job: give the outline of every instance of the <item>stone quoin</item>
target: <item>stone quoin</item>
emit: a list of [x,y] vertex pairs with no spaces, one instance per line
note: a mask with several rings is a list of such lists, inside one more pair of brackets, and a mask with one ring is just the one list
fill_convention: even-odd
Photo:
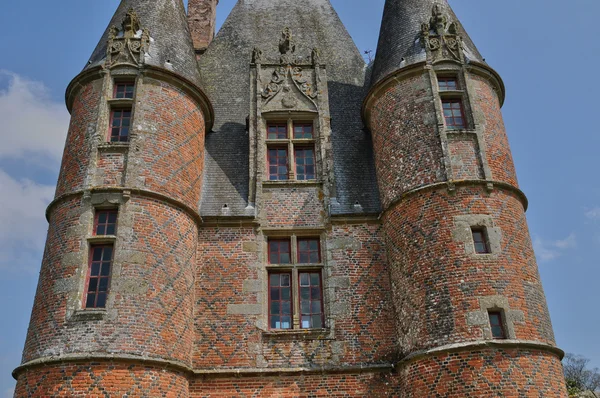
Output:
[[527,198],[519,188],[501,112],[505,91],[501,77],[487,64],[445,0],[386,0],[375,61],[367,65],[328,0],[239,0],[216,36],[217,0],[190,0],[187,14],[182,0],[123,0],[84,69],[67,88],[66,101],[71,117],[55,198],[48,208],[49,231],[22,361],[13,374],[17,382],[15,397],[556,397],[567,397],[561,362],[563,352],[557,348],[526,221]]

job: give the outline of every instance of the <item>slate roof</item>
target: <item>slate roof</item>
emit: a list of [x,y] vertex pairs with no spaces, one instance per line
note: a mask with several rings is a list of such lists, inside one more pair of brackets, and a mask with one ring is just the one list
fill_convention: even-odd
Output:
[[249,181],[249,138],[246,129],[246,119],[250,111],[250,63],[253,47],[261,48],[266,59],[278,58],[278,44],[283,28],[290,27],[297,45],[296,54],[309,55],[313,47],[320,48],[322,61],[327,67],[332,133],[332,140],[338,205],[332,205],[331,214],[354,213],[353,206],[357,200],[366,212],[377,212],[381,209],[376,181],[370,134],[363,129],[360,111],[366,88],[365,79],[366,65],[360,53],[328,0],[239,0],[199,63],[202,77],[202,87],[214,106],[216,120],[212,132],[207,133],[204,184],[200,211],[202,216],[219,216],[224,203],[228,205],[232,216],[255,214],[252,209],[247,209]]
[[[151,41],[149,49],[149,57],[145,58],[145,63],[170,70],[198,85],[200,81],[200,77],[188,25],[183,0],[122,0],[84,70],[94,67],[102,63],[106,57],[109,28],[113,26],[120,27],[128,10],[132,7],[140,19],[141,27],[149,30]],[[164,64],[170,60],[170,67]]]
[[403,67],[426,60],[425,50],[421,43],[421,24],[429,21],[435,4],[441,5],[452,20],[458,22],[459,31],[463,38],[463,42],[465,55],[468,60],[483,62],[481,55],[459,21],[446,0],[387,0],[385,4],[377,51],[373,67],[372,84],[377,83],[388,75]]

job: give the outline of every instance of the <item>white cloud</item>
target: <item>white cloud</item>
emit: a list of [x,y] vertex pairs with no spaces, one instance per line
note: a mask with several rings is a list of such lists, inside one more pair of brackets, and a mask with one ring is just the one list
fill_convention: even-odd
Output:
[[584,213],[585,217],[591,220],[600,220],[600,207],[596,207],[587,211]]
[[553,241],[547,241],[539,237],[535,237],[533,244],[536,255],[540,262],[546,262],[554,260],[560,257],[564,254],[564,251],[577,247],[577,239],[575,234],[572,233],[564,239]]
[[17,74],[0,69],[0,87],[7,85],[6,90],[0,90],[0,134],[6,145],[0,145],[0,158],[10,158],[24,160],[30,162],[40,161],[40,157],[48,159],[53,163],[49,167],[56,167],[61,158],[70,117],[64,104],[51,100],[46,87],[41,83],[29,80]]
[[21,271],[33,272],[39,268],[43,248],[47,230],[47,223],[45,217],[45,208],[53,198],[55,188],[52,186],[42,185],[29,180],[15,180],[0,168],[0,192],[4,193],[0,197],[0,270]]

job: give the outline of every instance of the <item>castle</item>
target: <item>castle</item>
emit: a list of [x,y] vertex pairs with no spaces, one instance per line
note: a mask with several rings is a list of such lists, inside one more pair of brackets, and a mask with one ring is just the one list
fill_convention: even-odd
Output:
[[505,88],[499,75],[486,63],[445,0],[386,0],[376,60],[367,66],[328,0],[240,0],[215,37],[216,0],[190,0],[187,14],[181,0],[123,0],[83,71],[67,87],[66,100],[71,118],[55,199],[48,207],[49,230],[36,297],[21,364],[14,372],[18,397],[567,397],[561,366],[562,351],[557,348],[525,218],[527,198],[519,188],[501,114]]

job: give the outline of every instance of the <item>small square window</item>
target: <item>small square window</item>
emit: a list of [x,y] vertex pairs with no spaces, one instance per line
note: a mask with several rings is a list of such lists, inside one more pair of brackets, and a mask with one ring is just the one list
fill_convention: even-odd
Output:
[[296,180],[315,180],[315,159],[314,148],[310,147],[301,147],[295,149],[296,176]]
[[110,282],[113,257],[113,245],[94,245],[90,247],[90,254],[88,276],[85,295],[85,308],[105,308]]
[[462,101],[459,99],[443,99],[442,102],[445,121],[447,128],[454,129],[460,129],[465,128],[465,124],[463,108]]
[[323,306],[322,295],[321,272],[299,272],[299,283],[300,319],[300,325],[302,329],[319,328],[323,328],[324,324],[323,319]]
[[501,311],[489,311],[488,313],[489,317],[490,325],[492,333],[492,337],[496,339],[506,339],[506,336],[504,328],[503,316]]
[[284,273],[269,273],[269,325],[270,329],[293,329],[292,306],[292,275],[289,271]]
[[268,244],[269,250],[269,264],[291,264],[291,247],[289,239],[282,240],[276,239],[278,240],[269,240]]
[[313,125],[311,124],[295,124],[294,127],[294,139],[312,139],[314,138],[313,133]]
[[475,251],[478,254],[487,254],[491,253],[489,245],[485,228],[472,228],[472,233]]
[[279,147],[269,147],[268,150],[268,158],[269,176],[269,180],[273,181],[282,180],[289,180],[288,159],[288,152],[287,148]]
[[438,83],[440,92],[441,91],[454,91],[459,90],[459,85],[457,79],[454,77],[438,77]]
[[129,142],[129,134],[132,114],[131,109],[116,109],[111,112],[110,137],[110,142]]
[[135,84],[132,82],[117,82],[114,86],[114,90],[113,97],[116,99],[133,99]]
[[94,223],[94,235],[102,236],[103,235],[115,235],[116,231],[117,217],[117,210],[100,210],[96,212]]
[[288,137],[288,131],[287,124],[285,123],[272,123],[274,124],[269,124],[267,127],[267,139],[272,140],[283,139],[287,139]]
[[317,264],[321,262],[320,253],[320,243],[319,239],[315,238],[302,238],[297,240],[298,244],[297,262],[301,264]]

